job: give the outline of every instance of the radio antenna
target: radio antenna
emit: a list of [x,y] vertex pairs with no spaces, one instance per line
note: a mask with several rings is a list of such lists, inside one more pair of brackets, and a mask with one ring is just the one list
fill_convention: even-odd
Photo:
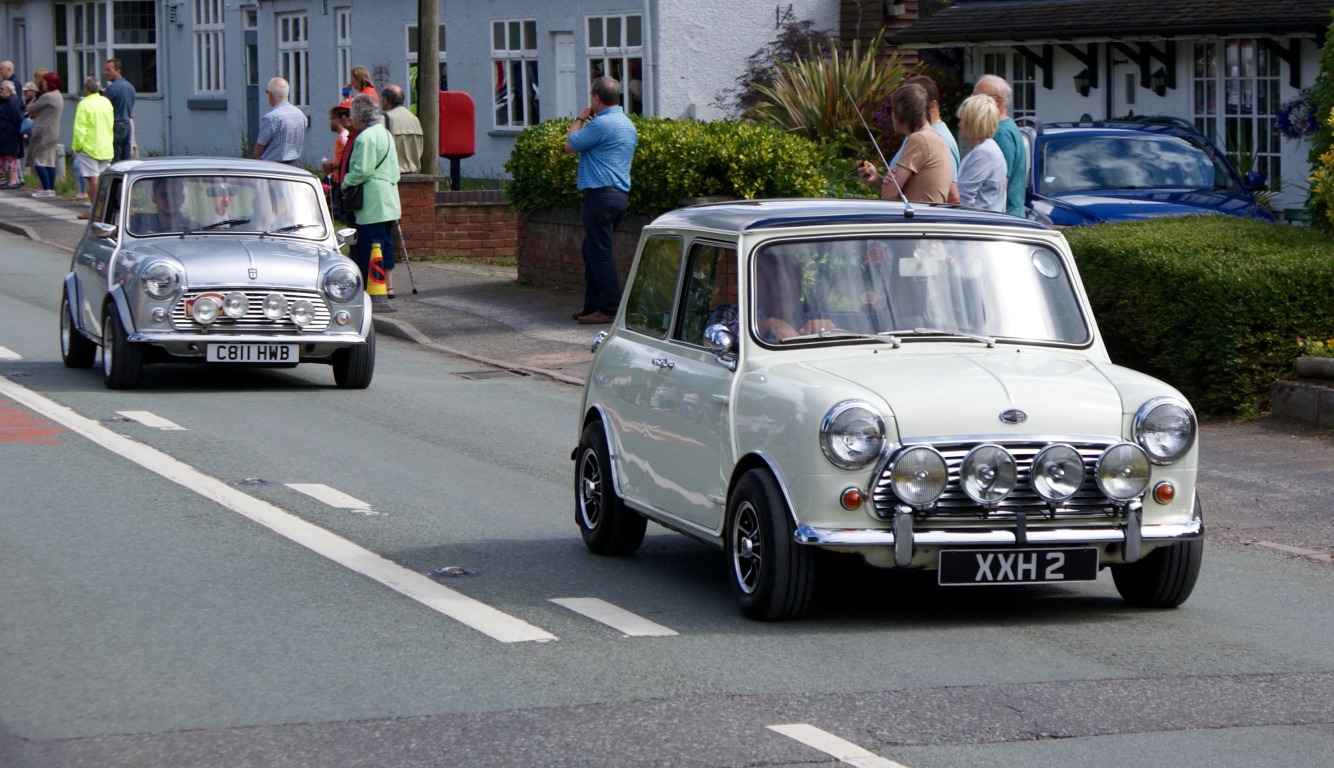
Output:
[[846,85],[843,85],[843,89],[854,110],[865,129],[870,140],[886,169],[885,177],[892,181],[904,206],[904,218],[913,218],[915,212],[897,181],[889,164],[877,142],[874,135],[857,104]]

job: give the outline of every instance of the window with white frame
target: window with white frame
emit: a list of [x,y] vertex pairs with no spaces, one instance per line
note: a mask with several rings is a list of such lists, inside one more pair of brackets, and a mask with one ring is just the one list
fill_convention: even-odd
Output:
[[297,107],[309,104],[308,65],[309,35],[308,15],[304,13],[290,13],[276,15],[278,31],[277,39],[278,57],[278,74],[289,82],[289,102]]
[[1036,66],[1033,61],[1017,51],[985,52],[982,57],[984,73],[997,75],[1005,79],[1011,87],[1012,95],[1008,110],[1009,118],[1036,117],[1035,101],[1037,84]]
[[587,18],[586,50],[588,83],[601,76],[610,76],[620,83],[622,95],[622,105],[627,113],[643,114],[643,60],[644,52],[642,16],[637,14],[622,15],[591,16]]
[[194,89],[197,94],[211,94],[225,92],[224,0],[194,0],[193,15],[193,41]]
[[334,11],[336,59],[338,82],[343,82],[348,76],[352,67],[352,35],[351,22],[352,13],[351,8],[339,8]]
[[500,128],[521,128],[540,123],[536,20],[503,20],[492,22],[492,53],[495,127]]
[[1277,113],[1280,105],[1281,65],[1279,58],[1268,49],[1248,38],[1196,43],[1193,48],[1194,62],[1192,75],[1193,117],[1196,128],[1220,145],[1240,172],[1257,171],[1264,173],[1271,190],[1281,187],[1281,154],[1280,133],[1277,128]]
[[81,93],[84,79],[90,76],[102,77],[102,65],[107,59],[116,58],[122,62],[122,73],[140,95],[155,95],[159,92],[157,44],[158,28],[157,3],[152,0],[91,0],[86,2],[57,2],[53,7],[56,71],[66,78],[66,91],[74,94]]
[[[419,37],[417,25],[407,25],[406,30],[406,59],[409,75],[409,86],[405,91],[405,104],[410,105],[416,94],[419,53],[418,55]],[[439,70],[439,90],[448,90],[448,77],[446,51],[446,29],[444,24],[439,24],[438,29],[438,40],[437,63]]]

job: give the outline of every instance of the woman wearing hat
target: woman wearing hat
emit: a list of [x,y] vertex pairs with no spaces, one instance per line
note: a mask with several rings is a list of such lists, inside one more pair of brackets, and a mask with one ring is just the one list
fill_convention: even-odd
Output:
[[33,193],[33,197],[55,197],[54,182],[56,177],[57,143],[64,103],[61,92],[62,84],[59,74],[48,71],[40,88],[41,92],[29,107],[29,114],[33,121],[29,147],[30,161],[43,190]]

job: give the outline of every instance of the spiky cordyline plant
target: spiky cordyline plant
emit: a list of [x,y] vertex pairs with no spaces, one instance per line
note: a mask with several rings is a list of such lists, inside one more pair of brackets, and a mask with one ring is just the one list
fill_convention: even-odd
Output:
[[904,72],[895,55],[883,60],[876,53],[881,43],[881,36],[876,36],[863,51],[857,41],[848,49],[821,56],[815,51],[793,63],[776,62],[777,73],[771,85],[753,85],[763,101],[746,112],[747,119],[772,124],[821,144],[834,145],[851,155],[874,153],[865,129],[858,118],[848,97],[849,92],[863,113],[869,116],[903,79]]

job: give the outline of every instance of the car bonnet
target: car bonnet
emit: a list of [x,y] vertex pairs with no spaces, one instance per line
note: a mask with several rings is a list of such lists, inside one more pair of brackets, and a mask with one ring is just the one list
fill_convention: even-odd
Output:
[[253,238],[240,240],[211,237],[188,237],[184,238],[159,238],[140,252],[147,256],[154,252],[173,257],[184,267],[187,286],[209,285],[256,286],[276,285],[314,287],[318,277],[322,247],[290,240]]

